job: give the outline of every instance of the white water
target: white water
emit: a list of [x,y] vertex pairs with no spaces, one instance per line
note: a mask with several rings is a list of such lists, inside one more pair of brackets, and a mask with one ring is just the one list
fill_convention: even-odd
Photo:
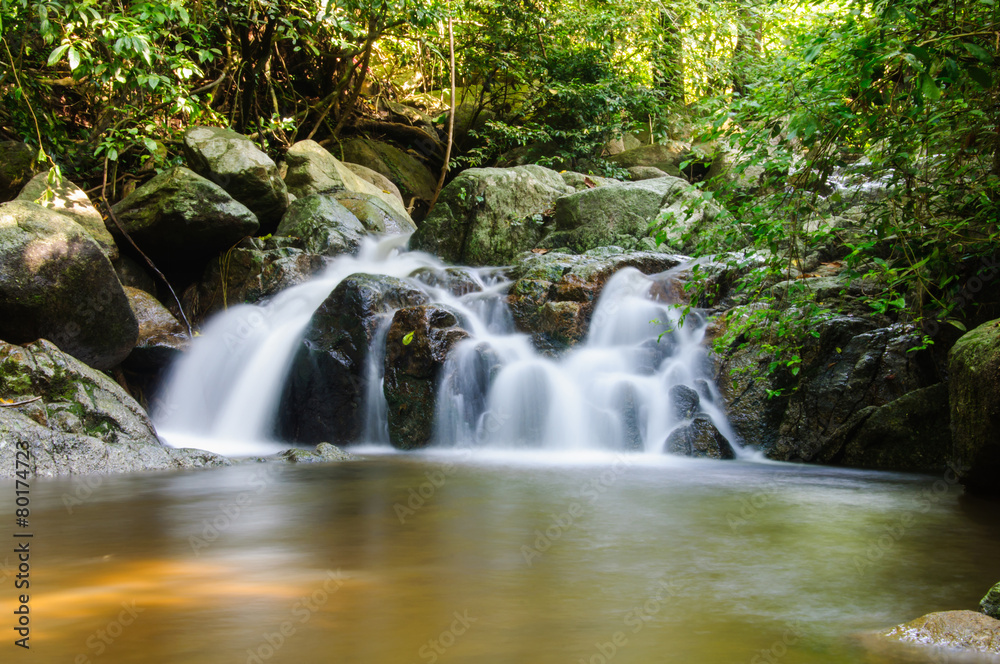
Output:
[[[477,445],[498,448],[661,451],[670,431],[685,422],[675,418],[670,388],[684,384],[701,393],[701,410],[731,442],[737,440],[718,406],[719,395],[711,379],[703,346],[704,322],[693,311],[682,326],[680,308],[650,299],[652,284],[671,279],[671,272],[648,277],[629,267],[610,278],[594,311],[588,339],[558,359],[537,353],[528,335],[516,333],[505,295],[508,284],[489,270],[468,270],[480,290],[458,297],[445,290],[410,280],[429,294],[431,300],[456,310],[471,336],[456,347],[442,371],[433,445],[443,447]],[[154,419],[161,435],[169,444],[202,448],[228,455],[255,454],[285,448],[270,436],[286,378],[312,314],[342,280],[358,272],[406,278],[421,268],[446,269],[445,265],[428,254],[403,251],[406,237],[366,242],[358,257],[340,257],[312,281],[286,290],[260,306],[240,305],[214,317],[169,375]],[[385,322],[369,350],[366,371],[365,443],[389,445],[385,399],[382,392]]]

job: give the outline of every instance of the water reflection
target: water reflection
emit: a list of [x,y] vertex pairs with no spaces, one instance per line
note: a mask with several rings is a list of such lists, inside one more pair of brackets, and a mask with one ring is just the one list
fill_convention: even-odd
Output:
[[313,467],[251,465],[213,471],[105,478],[82,500],[70,500],[85,479],[45,481],[32,490],[37,555],[32,583],[33,645],[46,661],[113,662],[603,662],[749,662],[764,653],[783,662],[855,662],[867,659],[848,635],[859,630],[894,624],[933,610],[972,607],[995,579],[1000,552],[1000,516],[949,487],[935,493],[935,478],[776,465],[592,454],[567,463],[565,456],[477,452],[378,456],[358,463]]

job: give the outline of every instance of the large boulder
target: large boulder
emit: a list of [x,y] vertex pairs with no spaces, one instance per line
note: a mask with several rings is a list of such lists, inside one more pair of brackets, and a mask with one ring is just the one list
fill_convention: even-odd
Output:
[[37,159],[38,151],[25,143],[16,141],[0,141],[0,203],[13,199],[34,175],[38,170]]
[[654,167],[674,176],[680,176],[680,164],[691,156],[691,145],[684,143],[674,143],[670,145],[658,144],[636,146],[609,156],[607,161],[626,169],[637,167]]
[[277,236],[292,237],[298,240],[297,246],[310,253],[334,257],[343,254],[356,254],[366,233],[365,227],[355,215],[332,196],[323,194],[314,194],[296,200],[290,206],[276,232]]
[[996,583],[980,601],[980,609],[982,613],[996,619],[1000,619],[1000,583]]
[[231,305],[256,303],[285,289],[309,280],[328,264],[328,259],[318,254],[309,253],[290,245],[299,242],[288,238],[275,237],[267,239],[248,238],[208,263],[199,279],[185,290],[181,297],[184,310],[194,324],[198,324],[213,313],[226,309]]
[[[178,167],[162,172],[114,206],[114,211],[123,228],[146,254],[159,265],[189,267],[202,265],[205,261],[229,248],[245,237],[255,234],[259,228],[257,217],[245,206],[235,200],[218,185],[186,168]],[[120,241],[124,240],[117,228],[111,227],[112,233]]]
[[414,198],[428,202],[432,199],[436,188],[437,179],[422,163],[412,156],[389,144],[364,138],[353,138],[341,143],[344,161],[363,165],[383,175],[398,187],[404,201],[408,201]]
[[689,422],[681,424],[670,433],[665,441],[664,448],[667,453],[700,458],[727,459],[735,459],[735,453],[729,442],[718,430],[710,418],[704,415],[698,415]]
[[359,219],[366,229],[374,233],[391,235],[411,234],[417,229],[409,214],[401,212],[398,205],[389,205],[383,197],[367,193],[348,191],[339,191],[332,194],[335,199]]
[[713,204],[704,202],[684,179],[668,176],[657,178],[585,189],[558,199],[555,206],[555,230],[539,243],[540,248],[568,248],[578,253],[603,246],[616,245],[628,249],[655,249],[656,244],[651,237],[663,224],[669,224],[668,239],[677,240],[684,234],[716,218],[721,210]]
[[685,258],[653,252],[626,252],[616,247],[608,247],[577,255],[554,252],[541,254],[528,252],[510,271],[513,283],[509,290],[508,301],[517,329],[531,334],[536,347],[547,352],[558,352],[578,343],[587,335],[596,302],[608,279],[617,271],[626,267],[633,267],[646,274],[655,274],[677,266]]
[[314,313],[305,332],[302,345],[294,360],[279,411],[278,433],[284,439],[313,444],[324,441],[343,442],[355,441],[363,431],[363,409],[367,386],[366,358],[375,337],[388,321],[388,316],[399,308],[427,304],[427,296],[408,281],[388,276],[355,274],[343,280]]
[[343,163],[346,167],[363,180],[368,182],[373,185],[392,195],[396,198],[405,206],[405,202],[399,188],[390,180],[382,174],[363,165],[346,162]]
[[12,343],[30,342],[43,337],[54,341],[60,348],[95,368],[104,369],[117,365],[128,355],[138,337],[138,325],[122,286],[107,256],[84,229],[68,217],[31,202],[15,201],[0,205],[0,337]]
[[455,344],[469,336],[468,332],[461,328],[456,313],[441,306],[406,307],[395,312],[386,337],[383,388],[388,407],[387,415],[390,442],[399,449],[415,449],[425,447],[431,439],[435,417],[435,398],[437,394],[439,373]]
[[508,169],[487,168],[465,170],[443,189],[436,204],[411,239],[411,247],[434,253],[447,261],[470,265],[504,265],[512,263],[521,252],[533,248],[543,236],[545,220],[559,197],[571,191],[557,172],[538,166],[522,166]]
[[371,196],[379,199],[395,212],[399,216],[407,219],[410,227],[415,227],[400,199],[390,193],[360,177],[316,142],[308,140],[295,143],[286,153],[285,160],[287,167],[285,178],[289,192],[299,198],[319,193],[349,192]]
[[219,185],[236,200],[246,206],[258,219],[262,232],[272,232],[277,226],[289,204],[288,191],[275,163],[246,137],[230,130],[214,127],[195,126],[188,129],[184,135],[184,149],[190,169]]
[[[861,467],[889,470],[945,471],[943,459],[924,444],[912,446],[912,438],[901,432],[880,442],[873,437],[894,423],[925,426],[918,435],[942,435],[946,412],[938,406],[931,409],[931,403],[941,398],[941,391],[928,391],[885,410],[879,409],[911,393],[940,382],[930,351],[909,351],[921,343],[919,330],[899,324],[879,328],[879,321],[867,316],[834,316],[813,325],[817,336],[808,337],[799,353],[801,360],[794,374],[788,369],[771,369],[772,356],[755,345],[738,343],[720,359],[718,382],[732,426],[741,439],[763,451],[769,458],[785,461],[840,461]],[[752,305],[728,312],[727,317],[747,315]]]
[[113,237],[106,227],[103,217],[80,187],[64,178],[55,183],[49,181],[51,171],[47,170],[33,177],[25,186],[16,199],[34,202],[70,217],[90,235],[112,261],[118,258],[118,248]]
[[994,495],[1000,493],[1000,319],[982,324],[961,337],[949,353],[949,395],[951,407],[952,451],[959,476],[970,491]]
[[186,328],[157,300],[150,293],[126,286],[125,291],[139,324],[139,335],[135,346],[126,360],[126,364],[130,369],[149,370],[160,370],[167,367],[189,345],[190,341]]
[[28,449],[34,461],[34,473],[40,477],[70,474],[107,473],[223,465],[230,465],[228,460],[206,452],[172,449],[161,444],[146,413],[117,383],[66,354],[47,341],[42,340],[23,347],[0,342],[0,398],[23,405],[0,408],[0,477],[13,477],[16,468],[14,456],[19,447]]

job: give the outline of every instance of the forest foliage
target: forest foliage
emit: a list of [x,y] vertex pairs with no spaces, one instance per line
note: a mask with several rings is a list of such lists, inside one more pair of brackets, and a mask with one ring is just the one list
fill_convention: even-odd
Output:
[[[826,3],[807,0],[450,0],[138,0],[0,0],[0,139],[27,141],[76,179],[95,184],[110,171],[112,187],[136,173],[165,167],[179,159],[179,133],[192,124],[225,125],[250,136],[274,155],[303,138],[331,141],[362,130],[386,102],[405,101],[436,117],[451,103],[447,24],[453,25],[459,100],[483,121],[458,158],[461,165],[487,165],[514,146],[548,145],[542,163],[615,171],[600,159],[605,142],[625,132],[645,131],[649,140],[685,139],[704,146],[706,161],[725,150],[736,174],[757,173],[755,187],[737,186],[740,178],[692,184],[726,209],[732,221],[696,239],[701,254],[752,249],[767,257],[769,268],[741,284],[769,305],[731,334],[774,333],[776,321],[789,340],[806,334],[823,307],[803,300],[795,318],[764,289],[827,240],[828,231],[812,222],[833,173],[851,164],[891,192],[868,217],[866,234],[853,238],[843,259],[858,276],[878,285],[869,298],[872,311],[924,324],[930,343],[944,321],[961,329],[970,319],[962,293],[997,251],[1000,190],[1000,90],[998,80],[1000,14],[995,0],[846,0]],[[787,342],[780,361],[794,367],[796,344]]]

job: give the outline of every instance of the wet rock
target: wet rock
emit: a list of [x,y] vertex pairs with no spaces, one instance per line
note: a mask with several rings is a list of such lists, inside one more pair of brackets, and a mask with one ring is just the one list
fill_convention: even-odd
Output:
[[345,161],[360,164],[379,173],[397,186],[404,202],[408,202],[414,198],[427,202],[433,198],[438,179],[416,158],[389,144],[364,138],[352,138],[342,143],[343,157]]
[[693,457],[720,459],[732,459],[736,457],[732,447],[707,416],[697,416],[689,423],[680,425],[671,432],[665,441],[664,448],[667,453]]
[[675,385],[670,388],[669,393],[672,414],[675,420],[683,420],[693,418],[700,408],[700,398],[697,392],[687,385]]
[[388,427],[390,440],[395,447],[402,449],[415,449],[425,447],[430,441],[433,430],[439,373],[455,344],[470,335],[461,327],[456,313],[440,306],[419,306],[400,309],[393,316],[386,340],[384,391],[388,406]]
[[[930,353],[926,351],[907,352],[920,343],[919,331],[902,325],[882,327],[872,317],[836,316],[816,324],[817,338],[811,338],[802,349],[798,376],[785,369],[769,370],[771,356],[759,354],[753,345],[730,350],[722,360],[717,380],[731,424],[741,439],[763,450],[769,458],[790,461],[815,461],[829,441],[831,450],[846,450],[849,441],[863,431],[861,418],[873,416],[874,410],[862,415],[858,412],[870,407],[880,408],[911,392],[940,382]],[[902,463],[905,456],[874,446],[869,449],[863,442],[873,440],[867,437],[855,441],[851,454],[858,464]],[[899,417],[913,417],[912,404],[904,403],[885,411],[869,424],[871,433]],[[922,468],[929,458],[917,449],[906,463]],[[844,436],[842,444],[831,438],[854,417],[859,418],[838,435]],[[882,469],[900,469],[876,465],[862,465]],[[916,398],[933,398],[934,393],[928,393]],[[932,429],[940,431],[940,422]]]
[[135,346],[125,361],[126,366],[135,370],[161,370],[167,367],[190,343],[186,328],[158,301],[146,292],[126,286],[125,290],[134,313],[139,324],[139,335]]
[[365,358],[372,343],[389,313],[399,308],[426,304],[427,296],[407,281],[391,277],[365,274],[355,274],[343,280],[315,312],[305,332],[303,344],[294,360],[279,412],[279,434],[282,439],[314,444],[322,441],[351,442],[357,440],[363,430],[362,411],[366,385]]
[[[248,238],[235,247],[209,262],[199,280],[184,291],[181,297],[184,310],[192,324],[199,324],[213,313],[238,304],[254,304],[292,286],[304,283],[326,267],[327,261],[323,256],[304,252],[299,249],[283,246],[285,238],[274,237],[267,240]],[[179,317],[172,304],[171,311]]]
[[246,137],[227,129],[195,126],[188,129],[184,135],[184,149],[189,165],[193,171],[219,185],[237,201],[246,206],[258,219],[261,231],[265,233],[272,232],[277,226],[289,204],[288,193],[285,183],[279,175],[277,165]]
[[23,343],[46,337],[58,344],[60,348],[96,368],[105,369],[116,365],[124,359],[134,345],[138,334],[138,325],[125,293],[107,256],[84,229],[68,217],[34,203],[14,201],[0,205],[0,337],[14,343]]
[[953,649],[967,653],[987,653],[1000,656],[1000,621],[985,615],[971,611],[947,611],[928,614],[910,622],[895,627],[879,634],[881,638],[917,646],[937,647]]
[[596,301],[608,279],[617,271],[626,267],[634,267],[647,274],[654,274],[679,265],[683,257],[651,252],[627,252],[615,247],[607,247],[580,255],[551,252],[544,254],[526,253],[510,271],[513,281],[508,298],[514,320],[519,330],[531,334],[536,347],[547,352],[558,352],[578,343],[587,333]]
[[962,336],[950,351],[948,364],[953,454],[959,475],[966,487],[972,492],[995,495],[1000,493],[1000,320],[994,320],[983,324]]
[[299,448],[292,448],[276,454],[276,460],[291,463],[324,463],[348,461],[357,459],[357,457],[344,451],[337,447],[328,443],[323,442],[318,444],[314,450],[310,450]]
[[428,267],[419,269],[409,276],[429,286],[446,290],[456,296],[461,296],[469,293],[482,291],[480,280],[469,269],[462,267],[453,267],[442,269]]
[[38,151],[25,143],[16,141],[0,141],[0,202],[9,201],[16,197],[21,190],[35,174],[38,169],[37,159]]
[[299,241],[295,244],[307,252],[331,257],[343,254],[356,254],[366,233],[365,227],[355,215],[330,195],[314,194],[295,200],[290,206],[277,229],[276,234],[280,236],[293,237]]
[[[162,172],[113,207],[119,221],[138,246],[160,267],[200,268],[206,261],[231,247],[243,238],[255,234],[259,227],[257,219],[249,209],[235,200],[218,185],[186,168],[179,167]],[[126,241],[115,227],[111,231],[119,242]]]
[[32,178],[21,191],[17,199],[36,203],[70,217],[88,233],[102,249],[110,260],[114,261],[118,256],[118,248],[102,217],[86,194],[79,186],[64,178],[58,183],[48,182],[50,171],[46,170]]
[[989,591],[983,598],[980,603],[980,609],[982,613],[996,619],[1000,619],[1000,582],[992,587]]
[[0,342],[0,397],[10,402],[24,402],[38,397],[42,398],[19,407],[0,407],[0,477],[12,477],[15,469],[14,457],[17,444],[27,444],[35,461],[35,473],[40,476],[98,473],[115,473],[229,464],[228,460],[205,452],[169,448],[161,444],[146,413],[119,385],[106,376],[62,352],[48,341],[42,340],[22,347]]
[[443,189],[437,203],[411,239],[409,246],[435,254],[450,262],[474,266],[510,264],[522,252],[534,247],[543,235],[546,215],[552,208],[557,198],[567,193],[567,187],[557,172],[537,166],[522,166],[508,169],[489,168],[465,170]]

